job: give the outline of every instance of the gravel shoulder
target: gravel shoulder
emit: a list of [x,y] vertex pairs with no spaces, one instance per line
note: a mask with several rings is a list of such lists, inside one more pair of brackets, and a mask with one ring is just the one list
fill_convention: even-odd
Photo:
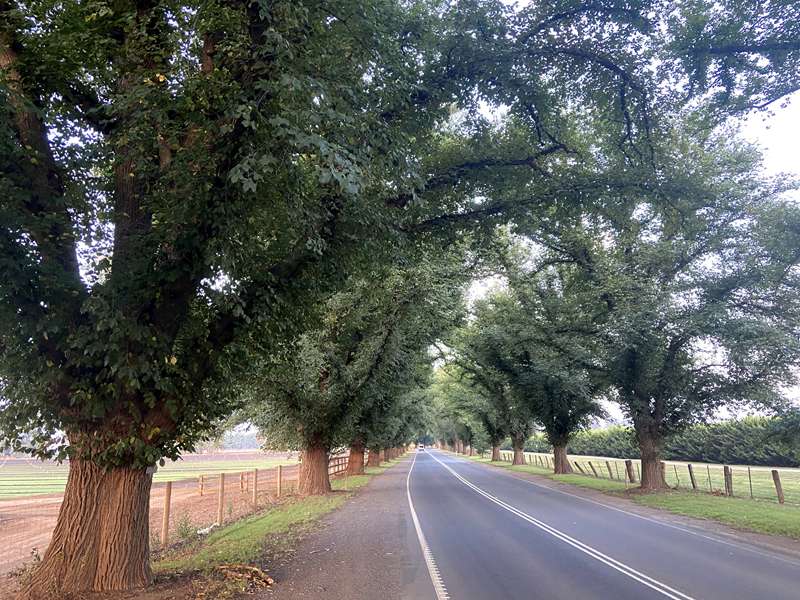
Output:
[[389,600],[419,600],[436,598],[414,528],[406,496],[406,478],[413,459],[412,455],[374,479],[343,506],[317,523],[314,531],[301,539],[294,549],[278,554],[272,563],[267,561],[266,568],[276,584],[259,595],[260,600],[296,600],[300,599],[353,600],[374,599]]

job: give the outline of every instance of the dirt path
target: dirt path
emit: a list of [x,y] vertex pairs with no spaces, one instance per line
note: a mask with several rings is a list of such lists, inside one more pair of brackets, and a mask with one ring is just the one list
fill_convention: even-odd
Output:
[[417,538],[406,498],[406,478],[411,462],[410,457],[373,480],[350,501],[320,522],[318,531],[307,536],[294,551],[270,564],[266,563],[266,569],[276,582],[274,586],[260,595],[258,600],[361,600],[365,599],[396,600],[421,600],[434,597],[434,592]]

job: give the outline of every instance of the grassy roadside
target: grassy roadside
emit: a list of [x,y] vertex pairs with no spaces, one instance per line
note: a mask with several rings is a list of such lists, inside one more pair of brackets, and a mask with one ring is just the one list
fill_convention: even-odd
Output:
[[[278,505],[214,531],[205,538],[193,541],[183,547],[167,553],[154,562],[153,569],[159,579],[166,581],[189,574],[205,576],[208,580],[205,584],[214,585],[212,581],[215,571],[226,566],[256,566],[262,561],[268,540],[277,540],[287,543],[295,542],[300,536],[313,530],[316,521],[341,506],[357,490],[365,485],[374,477],[400,461],[392,460],[377,468],[368,467],[364,475],[339,478],[332,480],[333,494],[306,498],[292,497]],[[213,597],[229,597],[244,590],[241,581],[218,582],[213,589]]]
[[625,491],[631,487],[620,481],[596,478],[577,474],[563,475],[555,475],[549,470],[533,465],[520,465],[514,466],[506,462],[491,462],[488,458],[472,457],[464,457],[477,462],[489,464],[495,467],[542,476],[560,482],[600,491],[612,497],[625,497],[637,504],[691,517],[719,522],[742,530],[773,535],[780,535],[800,540],[800,508],[771,502],[738,498],[731,498],[690,491],[669,491],[645,494],[630,494]]

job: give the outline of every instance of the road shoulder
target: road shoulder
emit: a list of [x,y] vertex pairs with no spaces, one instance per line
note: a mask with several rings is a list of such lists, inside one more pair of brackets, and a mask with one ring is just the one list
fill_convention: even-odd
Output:
[[271,560],[266,561],[265,567],[276,583],[260,595],[261,600],[320,599],[352,600],[370,598],[385,600],[421,600],[435,596],[414,528],[406,497],[406,480],[413,456],[409,456],[374,479],[341,507],[318,522],[314,532],[307,534],[293,549],[284,549]]

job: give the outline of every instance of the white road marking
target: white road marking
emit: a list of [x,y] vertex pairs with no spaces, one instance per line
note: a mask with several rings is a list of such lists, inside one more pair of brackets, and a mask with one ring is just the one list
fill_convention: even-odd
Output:
[[487,499],[520,518],[604,564],[673,600],[694,600],[693,598],[623,563],[576,539],[518,509],[510,505],[475,485],[459,474],[446,464],[439,460],[435,455],[431,454],[434,459],[462,483]]
[[408,473],[406,485],[408,502],[417,536],[422,550],[427,567],[436,595],[437,600],[448,600],[449,596],[440,574],[434,557],[428,545],[420,525],[418,517],[413,504],[410,489],[410,480],[412,471],[418,454],[415,455]]
[[[759,549],[744,544],[722,539],[667,522],[662,521],[633,512],[602,502],[562,490],[555,487],[546,486],[524,478],[516,476],[513,472],[501,469],[499,473],[538,488],[575,498],[584,502],[594,504],[618,512],[664,527],[672,529],[710,541],[735,548],[745,552],[793,565],[800,566],[800,561],[777,554],[773,552]],[[457,457],[466,464],[476,464],[471,461]]]

